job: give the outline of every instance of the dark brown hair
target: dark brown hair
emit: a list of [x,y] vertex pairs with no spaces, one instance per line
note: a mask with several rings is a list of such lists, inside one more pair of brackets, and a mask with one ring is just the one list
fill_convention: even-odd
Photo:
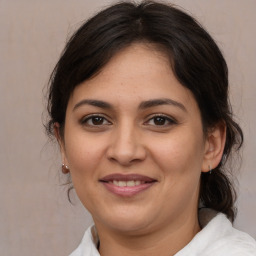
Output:
[[171,5],[151,1],[147,1],[137,4],[128,1],[115,4],[100,12],[85,23],[76,31],[67,44],[51,76],[49,85],[48,110],[50,119],[46,127],[48,134],[53,134],[53,126],[55,122],[59,123],[63,132],[67,104],[71,94],[76,86],[82,82],[98,74],[104,66],[118,51],[136,42],[145,42],[155,44],[170,58],[172,69],[179,82],[193,93],[200,109],[204,131],[221,121],[226,123],[226,142],[222,160],[212,173],[202,173],[201,178],[200,200],[204,206],[224,213],[233,221],[235,217],[234,203],[235,199],[235,193],[224,166],[232,151],[239,149],[243,141],[243,133],[238,124],[233,120],[232,113],[228,98],[228,68],[220,50],[212,38],[196,20],[186,13]]

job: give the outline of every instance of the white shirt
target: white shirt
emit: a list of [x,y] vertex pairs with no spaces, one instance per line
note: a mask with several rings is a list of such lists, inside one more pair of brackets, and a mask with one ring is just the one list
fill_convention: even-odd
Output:
[[[224,214],[215,212],[215,211],[208,209],[203,209],[199,211],[199,219],[202,230],[182,249],[173,256],[256,256],[256,243],[254,239],[247,234],[232,227],[231,223]],[[100,256],[100,255],[97,249],[98,239],[95,226],[92,226],[87,229],[82,240],[82,241],[78,247],[70,256]]]

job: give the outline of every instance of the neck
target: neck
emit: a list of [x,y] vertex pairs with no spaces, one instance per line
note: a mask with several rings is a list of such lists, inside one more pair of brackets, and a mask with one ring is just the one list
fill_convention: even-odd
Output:
[[188,216],[185,222],[175,222],[175,225],[170,224],[150,231],[148,229],[146,232],[140,233],[127,234],[127,232],[121,232],[117,230],[108,229],[96,224],[100,240],[100,246],[99,251],[101,256],[120,256],[118,255],[127,256],[146,256],[144,255],[151,256],[159,255],[164,256],[170,256],[174,255],[189,243],[196,234],[200,231],[200,227],[198,221],[197,214],[194,216]]

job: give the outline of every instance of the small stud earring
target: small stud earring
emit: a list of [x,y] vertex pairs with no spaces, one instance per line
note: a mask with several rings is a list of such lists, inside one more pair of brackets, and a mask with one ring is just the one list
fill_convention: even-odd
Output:
[[68,174],[69,172],[70,171],[68,166],[64,164],[62,164],[62,173],[64,174]]

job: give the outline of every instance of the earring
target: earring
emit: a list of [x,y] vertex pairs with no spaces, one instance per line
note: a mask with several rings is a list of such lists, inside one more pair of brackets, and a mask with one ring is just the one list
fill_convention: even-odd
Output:
[[67,165],[63,164],[62,165],[62,173],[64,174],[68,174],[69,172],[69,167]]
[[209,174],[211,175],[212,174],[212,170],[211,165],[208,166],[209,170]]

